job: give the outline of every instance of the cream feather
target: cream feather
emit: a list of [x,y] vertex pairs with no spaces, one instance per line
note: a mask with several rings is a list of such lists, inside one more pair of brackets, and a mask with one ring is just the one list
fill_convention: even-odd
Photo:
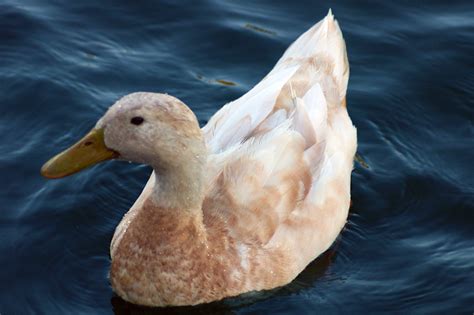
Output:
[[[181,138],[174,139],[184,148],[191,148],[197,152],[185,156],[170,149],[168,164],[180,166],[172,170],[181,176],[168,183],[158,174],[153,174],[141,195],[118,227],[111,245],[112,266],[111,277],[113,289],[130,302],[148,305],[182,305],[209,302],[251,291],[275,288],[291,281],[314,259],[330,246],[345,224],[350,201],[350,180],[356,146],[356,131],[348,115],[345,100],[349,71],[344,41],[337,22],[330,11],[326,17],[299,37],[286,51],[268,75],[250,91],[238,99],[226,105],[212,117],[202,131],[190,125],[188,130],[179,125],[179,134],[186,131],[196,142],[186,142]],[[166,115],[175,110],[181,117],[191,117],[185,105],[166,97],[167,106]],[[165,205],[188,204],[190,193],[202,195],[203,201],[190,209],[171,209]],[[170,191],[169,200],[158,200],[152,197],[164,187]],[[188,174],[200,174],[204,173],[202,187]],[[155,170],[161,171],[162,161],[157,161],[153,164],[158,166]],[[206,149],[208,154],[206,160],[202,158]]]

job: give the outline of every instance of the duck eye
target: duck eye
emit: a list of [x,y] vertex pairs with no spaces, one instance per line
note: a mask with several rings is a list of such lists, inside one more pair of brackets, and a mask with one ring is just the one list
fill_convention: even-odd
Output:
[[129,121],[133,124],[136,125],[140,125],[144,122],[144,118],[137,116],[138,117],[134,117]]

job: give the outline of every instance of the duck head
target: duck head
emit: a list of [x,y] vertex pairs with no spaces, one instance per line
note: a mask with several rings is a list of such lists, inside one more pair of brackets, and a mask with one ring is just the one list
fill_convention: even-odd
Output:
[[175,97],[165,94],[139,92],[125,96],[113,104],[92,130],[80,140],[69,148],[55,156],[45,163],[41,169],[41,174],[47,178],[61,178],[73,174],[97,163],[112,159],[119,159],[151,165],[157,172],[179,168],[190,159],[194,160],[204,155],[205,146],[200,128],[195,115],[185,104]]

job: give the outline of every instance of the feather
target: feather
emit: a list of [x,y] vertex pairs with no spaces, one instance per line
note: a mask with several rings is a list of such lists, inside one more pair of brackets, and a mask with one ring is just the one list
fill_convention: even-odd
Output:
[[[150,180],[139,198],[116,230],[111,247],[112,262],[111,281],[115,291],[131,301],[153,306],[195,304],[209,302],[251,291],[270,289],[286,284],[292,280],[315,258],[330,247],[343,227],[347,218],[350,198],[350,179],[357,142],[356,131],[349,117],[345,103],[349,69],[344,41],[337,22],[330,10],[326,17],[303,34],[290,46],[267,76],[249,92],[220,109],[202,129],[202,136],[195,121],[195,130],[179,130],[184,134],[198,136],[200,153],[188,157],[174,171],[198,166],[198,171],[205,173],[202,188],[198,179],[184,177],[170,185],[160,184],[160,176]],[[152,198],[160,186],[170,188],[179,187],[179,200],[197,196],[201,199],[188,208],[157,207]],[[181,187],[197,188],[197,194],[183,194]],[[180,156],[173,151],[172,166]]]

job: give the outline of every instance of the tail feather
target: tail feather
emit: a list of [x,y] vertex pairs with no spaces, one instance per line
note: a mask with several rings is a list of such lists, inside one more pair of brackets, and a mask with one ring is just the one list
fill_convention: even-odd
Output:
[[332,74],[337,84],[338,92],[341,102],[345,98],[349,74],[349,65],[346,50],[346,45],[339,26],[330,9],[326,17],[300,36],[286,51],[275,66],[275,70],[288,63],[293,63],[295,60],[299,62],[303,59],[312,59],[316,60],[327,57],[332,64]]
[[[287,119],[293,120],[293,128],[302,135],[306,142],[306,148],[325,141],[326,121],[331,121],[334,115],[345,103],[345,97],[349,72],[349,68],[344,40],[340,29],[330,10],[326,17],[299,37],[286,51],[269,74],[250,91],[238,99],[226,105],[210,119],[209,123],[202,129],[208,146],[211,152],[221,152],[256,135],[261,135],[271,130]],[[322,146],[312,148],[315,153],[321,152]]]

